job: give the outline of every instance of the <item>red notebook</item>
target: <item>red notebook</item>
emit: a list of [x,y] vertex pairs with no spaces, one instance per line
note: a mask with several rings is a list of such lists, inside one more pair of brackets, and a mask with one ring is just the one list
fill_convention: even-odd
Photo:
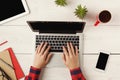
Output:
[[20,65],[19,64],[17,59],[12,49],[13,48],[8,48],[7,50],[9,51],[12,62],[12,63],[14,67],[16,76],[18,80],[21,78],[23,78],[25,76]]

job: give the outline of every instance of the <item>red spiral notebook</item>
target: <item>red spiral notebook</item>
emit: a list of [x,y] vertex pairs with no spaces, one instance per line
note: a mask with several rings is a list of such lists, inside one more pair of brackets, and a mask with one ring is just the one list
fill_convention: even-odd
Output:
[[19,64],[17,59],[12,49],[13,48],[9,48],[5,50],[8,50],[11,58],[12,63],[14,67],[17,80],[19,80],[19,79],[24,77],[25,76],[21,67]]

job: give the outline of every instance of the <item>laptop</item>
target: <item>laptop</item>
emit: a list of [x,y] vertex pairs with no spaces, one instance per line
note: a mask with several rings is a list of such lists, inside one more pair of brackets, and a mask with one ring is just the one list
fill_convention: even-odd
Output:
[[27,4],[25,0],[0,0],[0,11],[1,9],[0,14],[0,24],[2,24],[6,22],[10,21],[17,18],[27,14],[29,13],[29,10]]
[[83,32],[85,24],[85,22],[74,22],[58,21],[27,21],[27,22],[31,29],[35,34],[35,49],[36,49],[38,45],[42,42],[48,42],[48,43],[51,47],[50,53],[54,54],[51,59],[50,61],[46,67],[65,67],[65,66],[61,57],[62,53],[63,53],[62,46],[66,46],[67,42],[69,42],[73,43],[73,45],[78,47],[79,49],[79,61],[80,65],[82,65],[83,57],[82,58],[83,42]]

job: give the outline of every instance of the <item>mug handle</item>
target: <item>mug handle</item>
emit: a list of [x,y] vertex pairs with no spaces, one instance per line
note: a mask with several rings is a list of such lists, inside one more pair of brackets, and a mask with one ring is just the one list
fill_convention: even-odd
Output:
[[94,25],[95,26],[97,26],[100,22],[101,21],[97,20]]

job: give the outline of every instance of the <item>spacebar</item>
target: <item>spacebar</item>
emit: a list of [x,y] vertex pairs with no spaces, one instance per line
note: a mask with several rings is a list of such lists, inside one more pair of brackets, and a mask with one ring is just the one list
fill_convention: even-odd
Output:
[[63,50],[50,50],[50,52],[63,52]]

